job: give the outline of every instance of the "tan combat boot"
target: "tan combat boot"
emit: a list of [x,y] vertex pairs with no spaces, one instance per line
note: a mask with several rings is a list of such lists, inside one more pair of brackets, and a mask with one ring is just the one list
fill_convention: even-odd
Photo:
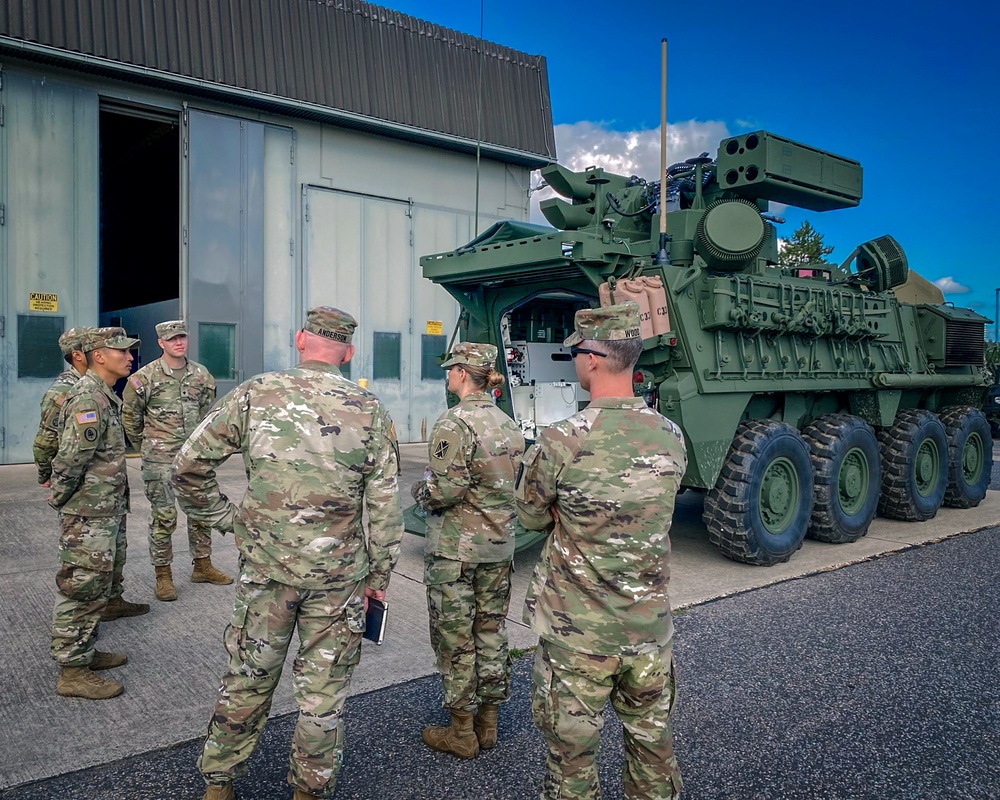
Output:
[[63,666],[57,684],[57,694],[66,697],[77,697],[95,700],[112,698],[122,693],[124,686],[119,682],[99,676],[87,667],[71,667]]
[[210,557],[193,559],[194,567],[191,579],[191,583],[211,583],[217,585],[227,585],[233,582],[232,578],[214,567],[211,562]]
[[96,650],[92,662],[88,665],[90,670],[97,671],[109,669],[122,666],[127,663],[127,657],[124,653],[112,652],[105,652]]
[[100,617],[100,621],[111,621],[123,617],[139,616],[148,613],[150,606],[144,603],[132,603],[123,599],[121,596],[108,602]]
[[231,783],[220,785],[209,785],[206,790],[205,794],[203,795],[202,800],[235,800],[235,794],[233,786]]
[[474,729],[480,748],[487,750],[494,748],[497,742],[498,704],[484,703],[479,706],[474,718]]
[[173,584],[171,568],[170,565],[155,566],[156,585],[155,586],[155,598],[161,601],[173,601],[177,599],[176,591]]
[[302,789],[296,788],[292,800],[321,800],[320,796],[308,792]]
[[429,726],[423,729],[422,738],[425,744],[435,750],[452,754],[461,758],[470,759],[476,757],[479,751],[479,744],[473,729],[473,713],[450,710],[451,724],[447,727]]

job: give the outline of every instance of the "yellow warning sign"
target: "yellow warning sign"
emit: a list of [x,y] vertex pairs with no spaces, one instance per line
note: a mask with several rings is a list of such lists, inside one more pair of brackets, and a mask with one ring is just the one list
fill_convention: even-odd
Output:
[[35,292],[29,292],[29,302],[28,311],[58,312],[58,294],[53,293]]
[[429,335],[443,335],[443,321],[437,321],[429,320],[426,324],[426,333]]

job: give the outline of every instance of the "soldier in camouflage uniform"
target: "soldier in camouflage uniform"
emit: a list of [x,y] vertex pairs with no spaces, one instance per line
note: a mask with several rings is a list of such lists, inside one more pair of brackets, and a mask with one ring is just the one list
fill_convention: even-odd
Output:
[[624,795],[631,800],[666,800],[680,796],[681,778],[673,748],[669,719],[675,696],[672,644],[673,629],[668,592],[670,543],[668,533],[676,495],[688,461],[680,428],[633,395],[631,375],[641,349],[638,305],[631,303],[576,312],[575,331],[567,340],[581,386],[592,395],[588,408],[544,430],[525,456],[515,490],[519,521],[530,530],[550,530],[526,597],[525,620],[541,636],[533,668],[532,715],[548,746],[542,800],[597,800],[601,795],[596,765],[604,707],[609,698],[622,723],[625,743]]
[[122,328],[98,328],[88,333],[81,345],[90,369],[68,392],[62,407],[62,426],[59,448],[52,462],[50,505],[61,513],[60,566],[56,580],[59,594],[54,608],[51,653],[61,668],[57,689],[58,695],[105,699],[120,694],[124,687],[119,682],[96,675],[94,671],[126,664],[125,654],[95,651],[93,636],[99,620],[143,614],[149,611],[149,605],[128,603],[121,596],[121,578],[127,550],[125,516],[129,508],[124,439],[120,415],[120,401],[111,388],[118,379],[129,375],[132,359],[129,350],[140,342],[127,337]]
[[447,369],[447,387],[461,401],[441,416],[431,432],[427,476],[412,488],[413,499],[428,512],[424,575],[430,620],[430,636],[443,682],[445,707],[450,711],[451,723],[448,727],[426,727],[422,739],[431,748],[469,759],[496,745],[498,706],[509,698],[510,674],[506,620],[509,605],[511,563],[514,551],[515,515],[512,492],[515,467],[524,451],[524,439],[513,420],[497,408],[489,392],[503,384],[504,378],[494,369],[498,348],[488,344],[458,343],[442,366]]
[[[391,418],[377,397],[347,380],[338,369],[354,355],[351,339],[357,323],[349,314],[331,307],[312,309],[294,341],[304,361],[290,370],[261,375],[244,382],[217,404],[181,449],[174,463],[173,483],[184,513],[222,531],[233,531],[242,558],[234,614],[224,636],[230,666],[223,677],[199,766],[208,786],[204,800],[233,800],[233,779],[242,774],[263,729],[293,631],[297,628],[300,640],[293,683],[300,714],[293,737],[288,781],[295,789],[295,800],[329,796],[334,789],[343,753],[343,710],[353,670],[359,659],[368,597],[384,598],[403,532],[398,497],[398,448]],[[242,453],[250,482],[239,508],[220,493],[214,470],[236,452]],[[362,528],[362,511],[369,513],[368,534]]]
[[48,487],[51,474],[51,462],[59,447],[60,421],[60,412],[68,391],[87,372],[87,361],[82,349],[82,343],[85,337],[92,329],[87,327],[76,327],[65,331],[57,341],[64,359],[69,367],[59,374],[43,396],[40,405],[40,421],[33,445],[33,454],[38,474],[38,484]]
[[[177,525],[177,513],[170,475],[173,461],[181,446],[205,416],[216,399],[216,381],[205,367],[187,359],[188,333],[183,319],[158,323],[155,327],[162,356],[146,365],[130,376],[123,394],[123,422],[129,439],[142,454],[142,473],[146,496],[150,503],[149,553],[156,574],[155,597],[162,601],[177,600],[171,568],[173,556],[172,537]],[[211,527],[191,519],[187,522],[189,546],[194,565],[191,582],[229,585],[233,579],[211,564]]]

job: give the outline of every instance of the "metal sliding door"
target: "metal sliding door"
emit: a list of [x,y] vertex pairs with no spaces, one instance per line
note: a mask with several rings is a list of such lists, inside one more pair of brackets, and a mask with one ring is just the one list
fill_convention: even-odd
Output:
[[38,422],[39,400],[54,378],[65,366],[55,340],[66,327],[98,324],[98,97],[93,91],[50,79],[4,70],[0,74],[0,104],[4,110],[0,132],[0,463],[23,463],[32,461],[32,443]]
[[438,356],[445,352],[451,340],[458,318],[459,306],[446,290],[421,276],[419,256],[451,250],[472,240],[472,214],[417,206],[414,210],[414,282],[412,294],[412,312],[414,334],[410,344],[410,357],[416,368],[411,372],[410,401],[415,437],[412,441],[426,441],[433,424],[445,408],[445,374],[438,362]]
[[304,304],[306,308],[319,305],[337,306],[355,316],[360,323],[353,339],[356,354],[344,373],[353,380],[367,379],[370,389],[384,401],[393,417],[399,441],[409,441],[409,405],[407,389],[411,364],[404,346],[409,340],[409,302],[411,287],[410,207],[408,203],[336,191],[308,185],[304,188],[305,244]]
[[444,373],[437,364],[457,319],[458,306],[444,290],[421,277],[418,254],[450,249],[469,240],[470,222],[467,212],[421,207],[406,201],[333,190],[323,187],[305,186],[303,192],[305,256],[303,288],[304,306],[335,305],[357,316],[360,326],[354,338],[356,355],[346,371],[351,380],[367,379],[369,388],[385,402],[394,420],[400,442],[424,441],[431,425],[445,408]]
[[263,370],[264,164],[264,128],[263,124],[192,110],[186,114],[187,166],[186,279],[185,308],[189,326],[191,357],[207,366],[217,380],[219,396],[231,390],[239,381]]

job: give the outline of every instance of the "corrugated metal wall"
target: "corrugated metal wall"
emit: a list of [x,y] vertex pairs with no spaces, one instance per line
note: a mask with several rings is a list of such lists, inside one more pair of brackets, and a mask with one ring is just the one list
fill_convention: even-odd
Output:
[[[474,140],[478,137],[479,39],[358,0],[44,0],[6,0],[0,4],[0,36],[223,85],[311,103],[385,121]],[[551,160],[556,157],[545,60],[485,41],[483,65],[482,140]]]

